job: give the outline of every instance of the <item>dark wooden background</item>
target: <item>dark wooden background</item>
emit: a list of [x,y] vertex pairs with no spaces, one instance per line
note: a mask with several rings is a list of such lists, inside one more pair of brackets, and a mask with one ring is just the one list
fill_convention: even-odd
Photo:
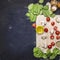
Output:
[[[40,60],[35,58],[34,57],[32,51],[35,46],[36,37],[35,34],[36,34],[34,29],[32,27],[30,22],[26,16],[25,15],[27,11],[27,5],[31,3],[35,3],[39,1],[37,0],[0,0],[0,60]],[[60,10],[59,9],[56,13],[56,14],[60,14]],[[59,56],[57,56],[55,60],[58,60],[59,58]],[[45,0],[45,3],[44,4],[48,1],[50,0]]]

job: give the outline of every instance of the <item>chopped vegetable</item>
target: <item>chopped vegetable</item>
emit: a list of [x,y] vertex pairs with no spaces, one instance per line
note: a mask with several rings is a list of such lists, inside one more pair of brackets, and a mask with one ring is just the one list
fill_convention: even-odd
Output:
[[51,39],[53,40],[54,39],[54,35],[51,35],[50,38]]
[[46,17],[46,21],[49,22],[50,21],[50,17]]
[[43,3],[45,1],[43,0],[39,0],[39,3]]
[[60,34],[60,32],[58,31],[56,31],[55,34],[58,35]]
[[48,32],[48,28],[44,28],[44,32]]
[[57,40],[60,39],[60,36],[58,34],[56,37]]
[[51,51],[52,50],[48,49],[46,54],[48,58],[49,57],[51,56]]
[[36,23],[33,23],[32,26],[34,28],[36,28]]
[[51,42],[51,45],[54,46],[56,44],[53,42]]
[[[32,3],[28,5],[28,12],[26,14],[27,18],[28,16],[31,22],[35,22],[38,15],[44,15],[46,17],[54,17],[56,15],[54,14],[53,13],[51,10],[50,11],[48,5],[43,6],[42,4],[36,3],[34,4]],[[41,2],[44,0],[39,0]]]
[[49,8],[47,4],[46,6],[45,4],[44,9],[48,10]]
[[43,53],[40,49],[40,48],[35,47],[33,50],[34,56],[37,58],[41,58],[43,55]]
[[48,45],[48,48],[51,49],[52,47],[52,45]]
[[51,25],[54,26],[55,24],[54,20],[53,22],[52,20]]

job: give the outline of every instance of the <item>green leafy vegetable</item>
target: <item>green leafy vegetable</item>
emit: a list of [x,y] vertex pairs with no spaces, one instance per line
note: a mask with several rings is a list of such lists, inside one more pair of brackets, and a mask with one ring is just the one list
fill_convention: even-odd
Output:
[[55,59],[56,56],[53,52],[52,55],[50,57],[51,60],[54,59]]
[[46,6],[45,4],[44,9],[48,10],[49,8],[47,4]]
[[45,59],[47,59],[47,56],[45,52],[42,57]]
[[28,5],[28,9],[31,10],[33,7],[33,3],[32,3]]
[[55,18],[55,14],[51,14],[52,19],[54,16]]
[[50,49],[49,49],[45,52],[47,53],[43,53],[41,49],[36,47],[33,49],[33,53],[36,58],[41,58],[48,59],[49,57],[49,60],[51,60],[56,59],[54,58],[58,55],[60,55],[60,50],[56,48],[53,49],[53,51],[52,53]]
[[45,1],[43,0],[39,0],[39,3],[43,3]]
[[50,49],[48,49],[46,54],[48,58],[49,57],[50,57],[52,53],[51,53]]
[[34,55],[36,58],[41,58],[43,56],[43,52],[39,49],[41,48],[36,48],[36,47],[33,49]]
[[[42,4],[36,3],[34,4],[32,3],[28,5],[28,12],[26,14],[27,18],[28,16],[31,22],[35,22],[36,21],[36,17],[39,15],[43,15],[47,17],[49,16],[50,17],[54,17],[56,15],[54,14],[53,14],[51,10],[50,11],[48,5],[44,5],[44,7]],[[45,1],[43,0],[39,0],[40,3],[43,3]]]

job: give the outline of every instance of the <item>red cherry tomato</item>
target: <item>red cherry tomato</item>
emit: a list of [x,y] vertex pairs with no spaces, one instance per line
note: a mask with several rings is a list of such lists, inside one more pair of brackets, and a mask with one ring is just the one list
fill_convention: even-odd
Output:
[[50,17],[46,17],[46,21],[49,22],[50,21]]
[[56,44],[53,42],[51,42],[51,45],[54,46]]
[[57,40],[60,39],[60,36],[58,34],[56,37]]
[[54,20],[52,23],[51,21],[51,25],[54,26],[55,24]]
[[51,34],[50,39],[54,39],[54,36],[52,35]]
[[57,30],[57,26],[54,26],[54,30],[56,31]]
[[34,28],[36,28],[36,23],[33,23],[32,26]]
[[56,31],[55,34],[58,35],[60,34],[60,32],[58,31]]
[[52,45],[48,45],[48,48],[51,49],[52,47]]
[[48,32],[48,28],[44,28],[44,32]]

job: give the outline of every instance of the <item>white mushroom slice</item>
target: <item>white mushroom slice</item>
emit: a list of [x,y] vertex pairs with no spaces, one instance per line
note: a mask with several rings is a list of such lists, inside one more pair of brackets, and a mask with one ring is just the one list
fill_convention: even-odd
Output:
[[46,25],[46,22],[42,21],[41,20],[41,25],[44,26]]
[[49,6],[49,10],[51,10],[51,6],[50,2],[48,2],[45,4]]
[[47,45],[46,40],[41,44],[43,44],[42,48],[46,49],[47,47]]
[[57,7],[56,6],[52,6],[51,9],[52,11],[56,11],[57,9]]
[[56,20],[57,23],[60,23],[60,18],[57,17]]
[[46,38],[47,40],[47,36],[42,36],[41,39],[45,40]]
[[52,35],[54,32],[53,28],[50,32]]

